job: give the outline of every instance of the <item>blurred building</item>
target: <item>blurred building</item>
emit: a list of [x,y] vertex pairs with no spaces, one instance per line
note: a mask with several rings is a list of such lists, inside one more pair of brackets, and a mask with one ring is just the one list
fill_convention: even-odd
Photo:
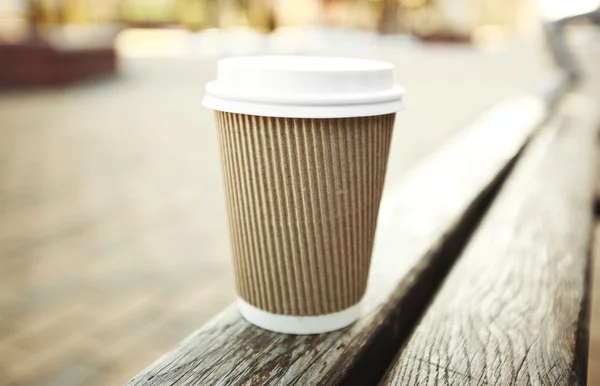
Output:
[[466,33],[481,25],[500,25],[511,26],[516,24],[523,9],[531,7],[535,0],[306,0],[301,2],[290,0],[52,0],[0,0],[0,18],[2,26],[2,37],[6,40],[7,30],[32,22],[42,27],[65,25],[83,25],[109,23],[120,23],[131,26],[146,27],[165,27],[180,26],[195,31],[207,28],[242,26],[268,31],[278,26],[300,27],[313,25],[370,30],[392,33],[416,31],[420,34],[443,29]]

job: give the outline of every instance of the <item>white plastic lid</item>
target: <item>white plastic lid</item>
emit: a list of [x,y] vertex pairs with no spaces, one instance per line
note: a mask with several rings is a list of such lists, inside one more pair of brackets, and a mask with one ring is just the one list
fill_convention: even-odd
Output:
[[263,116],[309,118],[333,118],[367,116],[387,114],[401,110],[403,106],[403,89],[393,83],[393,67],[391,63],[363,59],[331,57],[293,56],[252,56],[230,58],[219,60],[217,66],[217,79],[206,84],[203,105],[214,110]]

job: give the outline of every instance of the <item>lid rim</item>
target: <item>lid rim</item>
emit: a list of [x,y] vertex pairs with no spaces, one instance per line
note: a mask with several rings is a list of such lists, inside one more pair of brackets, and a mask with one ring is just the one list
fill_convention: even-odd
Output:
[[393,85],[393,87],[385,90],[380,90],[363,93],[311,94],[307,93],[294,95],[288,94],[244,93],[240,93],[230,89],[219,87],[218,81],[214,80],[205,85],[205,95],[221,99],[244,102],[266,103],[270,104],[318,106],[323,105],[368,104],[382,102],[389,102],[402,99],[406,90],[398,85]]
[[299,105],[264,103],[258,103],[243,101],[235,101],[206,95],[202,102],[203,106],[216,111],[220,111],[232,113],[281,118],[302,118],[313,119],[344,118],[361,117],[390,114],[404,109],[404,104],[402,100],[396,100],[372,103],[325,105]]

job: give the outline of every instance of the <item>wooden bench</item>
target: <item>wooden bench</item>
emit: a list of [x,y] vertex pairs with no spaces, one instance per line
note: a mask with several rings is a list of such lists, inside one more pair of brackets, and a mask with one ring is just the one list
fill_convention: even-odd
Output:
[[539,135],[508,180],[421,321],[383,380],[382,385],[435,384],[478,384],[489,385],[536,384],[541,385],[586,384],[587,369],[589,308],[589,261],[596,173],[596,143],[598,119],[594,107],[587,108],[584,102],[571,99],[564,111]]
[[[579,320],[578,334],[586,327],[584,296],[594,174],[591,120],[581,123],[572,120],[571,116],[579,117],[579,113],[562,113],[558,119],[563,127],[559,131],[554,120],[544,124],[548,115],[544,101],[532,96],[523,96],[505,102],[483,116],[408,174],[400,185],[389,190],[382,203],[369,286],[365,295],[362,318],[352,326],[330,334],[301,336],[275,334],[250,325],[242,318],[234,305],[223,311],[174,349],[131,380],[129,385],[330,384],[374,385],[383,380],[389,383],[412,383],[415,372],[425,384],[445,364],[449,374],[455,368],[464,378],[449,378],[448,384],[472,378],[486,372],[510,355],[515,361],[512,373],[505,375],[520,380],[519,361],[527,350],[538,349],[525,345],[529,340],[516,341],[496,326],[487,332],[490,338],[506,340],[492,347],[500,351],[495,362],[485,362],[492,353],[485,351],[480,364],[475,357],[485,342],[477,333],[484,325],[473,325],[468,313],[477,314],[479,307],[491,307],[491,311],[503,310],[495,302],[504,304],[529,289],[533,299],[543,299],[548,317],[556,331],[566,331],[562,338],[570,333],[568,327]],[[514,282],[521,286],[502,293],[503,286],[469,297],[470,280],[484,279],[484,284],[507,279],[524,269]],[[525,307],[526,301],[517,297],[524,304],[509,310],[524,326],[515,334],[541,334],[528,321],[539,313],[538,309]],[[568,340],[555,347],[567,360],[583,352],[578,341],[586,341],[584,333],[579,340]],[[453,270],[439,295],[434,294],[476,228],[477,235]],[[551,285],[550,256],[558,256],[556,270],[561,269],[561,284]],[[527,212],[530,220],[532,235],[515,233]],[[510,249],[512,237],[525,237],[512,257],[502,255]],[[455,363],[435,362],[442,355],[471,365],[469,372]],[[462,296],[455,306],[460,312],[449,315],[445,305],[455,296]],[[500,237],[484,255],[480,251],[496,232]],[[522,160],[518,161],[523,149],[533,136],[535,141]],[[547,369],[559,372],[565,369],[552,361]],[[445,335],[453,333],[453,339],[469,338],[462,346]],[[492,210],[482,226],[477,226],[491,204]],[[534,260],[527,260],[527,247],[535,251]],[[474,261],[479,270],[473,271],[468,261]],[[582,220],[580,236],[574,226]],[[545,264],[535,271],[536,259]],[[570,256],[563,261],[559,258],[564,251]],[[540,350],[554,347],[548,341]],[[487,258],[496,263],[487,268]],[[494,199],[501,188],[500,200]],[[564,297],[554,298],[559,291]],[[567,311],[563,320],[559,314]]]

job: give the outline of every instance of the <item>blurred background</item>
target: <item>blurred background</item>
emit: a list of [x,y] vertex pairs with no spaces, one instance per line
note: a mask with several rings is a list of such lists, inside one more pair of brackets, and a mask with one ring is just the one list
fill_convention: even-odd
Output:
[[[544,41],[542,22],[599,7],[600,0],[110,0],[0,0],[0,385],[119,385],[147,366],[235,298],[223,193],[212,113],[201,106],[204,84],[214,77],[216,60],[227,56],[271,53],[358,56],[394,62],[396,81],[406,88],[407,109],[397,117],[386,187],[396,185],[406,171],[485,110],[515,93],[534,91],[548,83],[556,71]],[[600,33],[597,27],[579,23],[568,30],[568,39],[585,69],[582,92],[600,101]],[[600,347],[592,342],[592,360],[600,361]]]

